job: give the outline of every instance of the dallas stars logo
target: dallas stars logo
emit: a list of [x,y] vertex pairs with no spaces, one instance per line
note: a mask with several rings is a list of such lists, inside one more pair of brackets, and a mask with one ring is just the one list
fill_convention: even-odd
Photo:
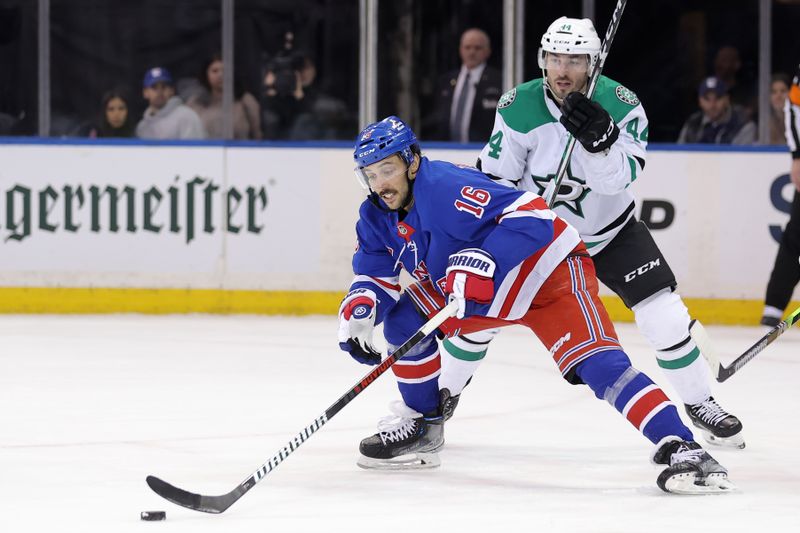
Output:
[[[553,207],[563,206],[570,211],[579,217],[584,218],[581,203],[591,190],[586,184],[586,181],[578,178],[571,174],[571,169],[568,165],[566,174],[561,181],[558,194]],[[532,179],[538,190],[537,193],[541,196],[551,181],[555,179],[555,173],[543,177],[532,175]]]

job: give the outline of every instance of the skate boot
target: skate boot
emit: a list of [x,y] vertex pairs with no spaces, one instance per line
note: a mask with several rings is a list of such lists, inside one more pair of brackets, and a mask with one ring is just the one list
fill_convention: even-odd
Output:
[[450,392],[448,388],[444,388],[440,390],[440,411],[444,422],[447,422],[453,415],[459,401],[460,395],[451,396]]
[[652,457],[652,461],[656,464],[668,465],[657,478],[657,484],[664,492],[679,494],[717,494],[734,491],[738,488],[727,478],[727,471],[696,442],[680,440],[677,436],[665,437],[658,445]]
[[742,449],[745,448],[745,442],[741,433],[743,427],[738,418],[724,410],[713,398],[711,397],[702,402],[692,405],[685,405],[686,411],[694,426],[698,428],[705,439],[711,444]]
[[378,433],[361,441],[360,446],[361,456],[357,463],[361,468],[387,470],[403,470],[433,468],[441,464],[437,452],[444,446],[443,421],[442,416],[426,417],[410,408],[401,401],[395,401],[389,404],[393,414],[380,420],[378,424]]

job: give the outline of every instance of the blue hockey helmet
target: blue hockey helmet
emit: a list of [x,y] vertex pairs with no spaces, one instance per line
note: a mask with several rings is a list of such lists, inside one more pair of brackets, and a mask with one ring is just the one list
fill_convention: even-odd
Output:
[[355,142],[354,159],[356,163],[356,173],[360,183],[368,187],[368,182],[361,171],[365,167],[397,154],[409,165],[414,161],[414,153],[411,148],[418,144],[417,138],[411,128],[397,116],[390,116],[380,121],[369,125],[358,134]]

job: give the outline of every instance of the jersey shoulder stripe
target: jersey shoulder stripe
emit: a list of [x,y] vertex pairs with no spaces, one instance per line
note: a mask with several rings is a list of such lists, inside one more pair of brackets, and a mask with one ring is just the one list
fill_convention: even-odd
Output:
[[548,109],[544,99],[543,80],[540,78],[529,81],[518,86],[503,95],[499,101],[497,110],[508,127],[518,132],[525,134],[542,125],[556,121]]

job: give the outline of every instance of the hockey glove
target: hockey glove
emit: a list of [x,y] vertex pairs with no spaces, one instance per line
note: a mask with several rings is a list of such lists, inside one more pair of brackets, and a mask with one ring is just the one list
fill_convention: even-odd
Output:
[[486,306],[492,301],[494,294],[494,285],[493,278],[496,266],[491,255],[481,249],[474,248],[463,250],[449,256],[446,278],[445,293],[449,295],[449,299],[458,301],[458,309],[456,317],[460,319],[470,315],[485,314]]
[[586,98],[584,94],[577,92],[572,92],[565,98],[561,108],[562,115],[560,119],[561,123],[583,146],[589,153],[600,153],[610,148],[619,136],[619,129],[605,109],[599,104]]
[[350,354],[359,363],[370,365],[378,365],[382,359],[381,353],[372,346],[372,334],[375,324],[375,310],[377,298],[373,291],[366,289],[354,289],[344,299],[339,310],[339,326],[338,335],[339,347]]

